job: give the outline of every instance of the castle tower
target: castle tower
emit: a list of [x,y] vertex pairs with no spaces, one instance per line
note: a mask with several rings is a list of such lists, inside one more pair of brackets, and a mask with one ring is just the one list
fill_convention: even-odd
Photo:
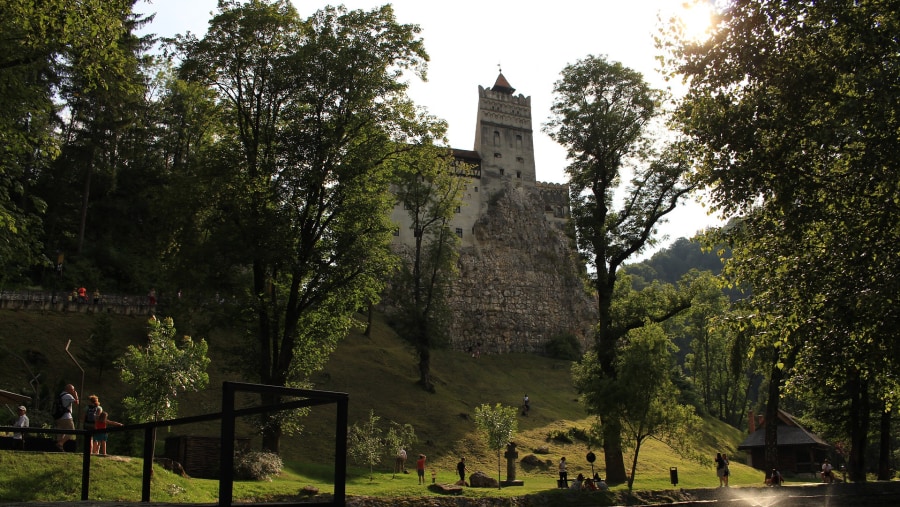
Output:
[[500,72],[493,87],[486,89],[480,85],[474,150],[480,154],[482,161],[482,177],[484,185],[492,187],[506,182],[535,184],[536,178],[531,109],[531,98],[521,95],[514,95],[515,90]]
[[[446,327],[451,347],[458,350],[479,349],[486,353],[543,352],[547,343],[560,336],[573,335],[587,346],[596,320],[596,302],[584,289],[584,268],[567,227],[569,219],[568,185],[537,182],[536,178],[530,96],[514,95],[515,90],[501,72],[491,88],[478,87],[479,95],[474,150],[453,149],[454,158],[471,166],[471,171],[458,175],[466,179],[461,204],[450,224],[460,239],[458,274],[447,294],[447,304],[453,316]],[[397,225],[394,242],[398,249],[410,248],[415,239],[408,214],[399,204],[390,216]]]

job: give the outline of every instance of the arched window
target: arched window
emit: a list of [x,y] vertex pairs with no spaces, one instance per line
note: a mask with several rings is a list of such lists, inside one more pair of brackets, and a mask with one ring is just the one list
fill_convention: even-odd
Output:
[[493,138],[493,142],[494,146],[500,146],[500,134],[498,131],[494,131]]

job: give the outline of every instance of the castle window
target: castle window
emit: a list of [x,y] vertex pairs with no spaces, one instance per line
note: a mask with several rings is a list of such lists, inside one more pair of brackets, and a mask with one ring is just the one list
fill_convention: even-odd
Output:
[[461,206],[457,206],[455,209],[455,213],[461,213]]
[[517,135],[516,138],[516,148],[521,151],[522,147],[522,142],[523,140],[521,135]]
[[456,235],[461,238],[463,237],[463,229],[461,228],[456,228],[455,231]]
[[494,146],[499,146],[500,144],[500,134],[498,131],[494,131],[493,138],[493,142]]
[[517,157],[517,162],[521,164],[524,164],[524,158],[522,157]]
[[502,158],[502,154],[497,152],[494,153],[494,158]]
[[503,176],[505,174],[505,170],[502,168],[500,168],[499,171],[501,176]]
[[517,179],[521,178],[521,171],[516,171],[516,177]]
[[474,191],[477,192],[478,192],[478,187],[476,187],[478,186],[474,187]]
[[398,237],[400,234],[400,228],[398,227],[396,228],[395,228],[393,232],[393,236]]

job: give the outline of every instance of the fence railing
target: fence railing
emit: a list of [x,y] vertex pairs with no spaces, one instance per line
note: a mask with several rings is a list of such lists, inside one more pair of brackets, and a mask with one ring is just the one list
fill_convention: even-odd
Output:
[[[344,507],[346,503],[347,444],[349,395],[345,393],[299,389],[267,385],[232,382],[223,382],[221,412],[161,421],[126,425],[122,427],[110,427],[98,431],[111,432],[144,430],[142,485],[141,502],[150,502],[150,490],[156,428],[220,420],[219,506],[231,507],[233,503],[234,459],[237,418],[256,414],[329,404],[336,404],[334,479],[333,500],[329,502],[309,503],[304,501],[303,506],[325,506]],[[70,434],[83,436],[81,501],[89,501],[91,453],[90,436],[99,430],[68,430],[45,428],[32,428],[0,427],[0,431],[30,434]],[[284,397],[301,398],[276,404],[237,409],[235,405],[236,394],[241,392],[261,394],[266,393]],[[242,502],[242,506],[254,506]]]

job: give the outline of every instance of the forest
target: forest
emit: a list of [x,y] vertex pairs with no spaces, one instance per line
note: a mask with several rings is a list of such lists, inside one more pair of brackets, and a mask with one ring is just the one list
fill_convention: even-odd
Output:
[[[221,0],[206,33],[159,40],[136,32],[153,20],[134,13],[135,0],[11,0],[0,9],[0,287],[66,290],[85,284],[111,292],[176,294],[201,302],[229,293],[236,304],[222,322],[245,331],[249,353],[239,366],[249,380],[298,387],[321,369],[357,313],[377,302],[389,280],[408,289],[409,299],[392,321],[417,350],[425,389],[429,349],[440,345],[441,293],[452,280],[455,246],[447,228],[456,190],[447,182],[448,150],[441,144],[446,125],[409,100],[404,76],[423,76],[428,56],[417,26],[396,22],[390,4],[367,12],[327,6],[304,20],[288,0]],[[585,286],[597,296],[599,318],[590,348],[578,352],[573,380],[589,413],[596,415],[610,481],[626,480],[622,447],[658,437],[676,444],[698,412],[744,428],[749,409],[775,421],[780,407],[830,442],[853,481],[892,478],[896,464],[893,409],[897,388],[900,198],[900,7],[889,1],[837,2],[751,0],[721,2],[708,38],[692,39],[674,19],[658,35],[659,59],[670,78],[685,81],[688,91],[678,100],[650,87],[636,71],[593,54],[562,68],[545,131],[568,153],[572,235],[587,269]],[[658,242],[657,228],[680,201],[701,191],[728,223],[636,264],[635,257]],[[403,204],[434,223],[411,261],[392,252],[389,212],[397,203],[397,187],[417,202]],[[263,447],[275,451],[293,421],[273,415],[263,426]],[[766,463],[778,462],[775,425],[766,425]]]

